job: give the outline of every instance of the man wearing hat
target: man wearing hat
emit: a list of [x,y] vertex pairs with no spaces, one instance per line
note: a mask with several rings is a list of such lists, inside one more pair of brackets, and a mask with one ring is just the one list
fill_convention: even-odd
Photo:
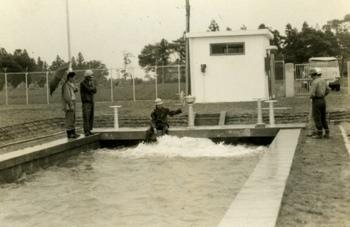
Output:
[[312,78],[313,80],[311,84],[310,98],[312,99],[312,113],[315,125],[317,131],[316,132],[315,138],[319,138],[318,139],[322,138],[323,134],[323,130],[325,130],[325,134],[324,136],[325,138],[329,138],[329,129],[328,124],[326,118],[326,105],[325,96],[327,96],[330,90],[325,80],[321,78],[321,69],[319,68],[311,68],[309,74]]
[[85,136],[93,135],[91,131],[93,127],[94,115],[94,95],[97,91],[95,86],[92,80],[93,76],[93,74],[92,70],[86,70],[84,73],[84,79],[80,84],[80,92],[82,105],[83,123],[84,132]]
[[158,97],[155,101],[155,107],[151,114],[151,118],[150,127],[146,132],[146,142],[152,142],[156,141],[157,130],[161,130],[161,134],[164,135],[164,134],[168,134],[169,125],[167,120],[167,116],[173,116],[182,113],[182,109],[178,109],[174,111],[172,111],[167,108],[163,107],[163,101],[159,98]]
[[63,110],[65,113],[65,121],[67,136],[69,138],[78,138],[79,136],[75,131],[75,126],[76,98],[76,94],[78,90],[74,82],[75,80],[75,72],[69,72],[66,80],[62,86],[62,98]]

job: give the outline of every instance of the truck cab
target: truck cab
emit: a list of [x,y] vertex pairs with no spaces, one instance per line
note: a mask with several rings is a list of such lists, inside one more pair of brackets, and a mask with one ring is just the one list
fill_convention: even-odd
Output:
[[340,89],[340,75],[339,66],[337,58],[333,57],[312,57],[309,59],[309,63],[310,67],[317,67],[321,69],[322,71],[322,78],[325,79],[328,84],[329,87],[333,90],[339,91]]

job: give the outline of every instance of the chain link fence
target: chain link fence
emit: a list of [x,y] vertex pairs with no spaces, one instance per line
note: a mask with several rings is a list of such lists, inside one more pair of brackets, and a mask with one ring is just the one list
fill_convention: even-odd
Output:
[[[185,65],[172,65],[170,66],[154,66],[149,68],[149,71],[136,70],[132,68],[126,69],[91,69],[94,74],[94,82],[98,91],[95,97],[95,102],[112,102],[120,100],[128,100],[132,101],[143,100],[153,100],[158,97],[164,99],[178,99],[182,98],[185,91]],[[61,80],[56,90],[50,96],[49,83],[55,76],[55,71],[46,71],[44,72],[30,72],[8,73],[4,72],[0,73],[0,105],[29,104],[44,104],[57,103],[61,102],[61,89],[64,79]],[[76,85],[79,87],[80,82],[84,80],[84,74],[85,70],[73,70],[76,74]],[[76,99],[80,100],[80,93]]]
[[295,94],[298,95],[308,95],[310,87],[311,82],[311,78],[307,75],[309,75],[310,65],[308,64],[295,64],[295,87]]
[[[172,65],[170,66],[155,66],[148,68],[148,71],[138,70],[132,68],[124,69],[120,68],[114,69],[91,69],[94,74],[94,80],[97,90],[95,97],[95,102],[103,102],[149,100],[154,100],[156,97],[168,100],[182,100],[186,92],[185,75],[185,65]],[[49,83],[55,76],[55,71],[46,71],[40,72],[0,73],[0,105],[29,104],[48,104],[61,102],[61,89],[64,79],[61,80],[56,90],[50,96]],[[276,61],[275,64],[275,93],[277,97],[283,97],[285,94],[285,88],[284,61]],[[76,85],[79,87],[80,82],[84,79],[84,74],[85,70],[73,70],[76,74]],[[80,101],[80,93],[77,94],[78,101]]]

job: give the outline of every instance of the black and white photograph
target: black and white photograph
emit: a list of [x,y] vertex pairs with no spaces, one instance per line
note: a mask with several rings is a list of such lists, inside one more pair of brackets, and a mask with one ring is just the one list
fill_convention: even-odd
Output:
[[0,227],[350,227],[350,0],[0,0]]

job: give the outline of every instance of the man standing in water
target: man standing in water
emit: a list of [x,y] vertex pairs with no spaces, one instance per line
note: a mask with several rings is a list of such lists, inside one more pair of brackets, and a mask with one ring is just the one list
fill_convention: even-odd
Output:
[[95,86],[92,80],[93,76],[93,74],[92,70],[86,70],[84,74],[84,78],[85,78],[80,84],[80,91],[82,104],[83,124],[84,132],[85,136],[89,136],[93,134],[91,131],[93,127],[94,115],[94,95],[97,91]]
[[163,105],[163,101],[159,98],[158,97],[155,101],[155,107],[151,114],[151,118],[150,127],[146,132],[146,137],[145,141],[148,142],[152,142],[156,141],[157,131],[157,130],[161,130],[161,135],[168,134],[169,125],[167,120],[167,116],[173,116],[182,113],[182,109],[178,109],[174,111],[169,110],[169,109],[162,106]]
[[63,110],[65,113],[65,121],[67,136],[68,138],[72,138],[74,139],[79,137],[80,135],[76,134],[75,130],[76,108],[76,93],[78,92],[78,88],[76,86],[74,82],[75,80],[75,72],[69,72],[66,80],[62,86],[62,98]]
[[325,80],[321,78],[321,70],[318,68],[312,68],[309,73],[311,76],[313,80],[311,84],[310,98],[312,99],[312,113],[315,125],[317,131],[316,132],[315,138],[319,139],[322,138],[323,133],[323,129],[325,130],[325,134],[324,136],[325,138],[329,138],[329,129],[328,124],[326,118],[326,105],[325,96],[327,96],[329,92],[329,88],[326,81]]

